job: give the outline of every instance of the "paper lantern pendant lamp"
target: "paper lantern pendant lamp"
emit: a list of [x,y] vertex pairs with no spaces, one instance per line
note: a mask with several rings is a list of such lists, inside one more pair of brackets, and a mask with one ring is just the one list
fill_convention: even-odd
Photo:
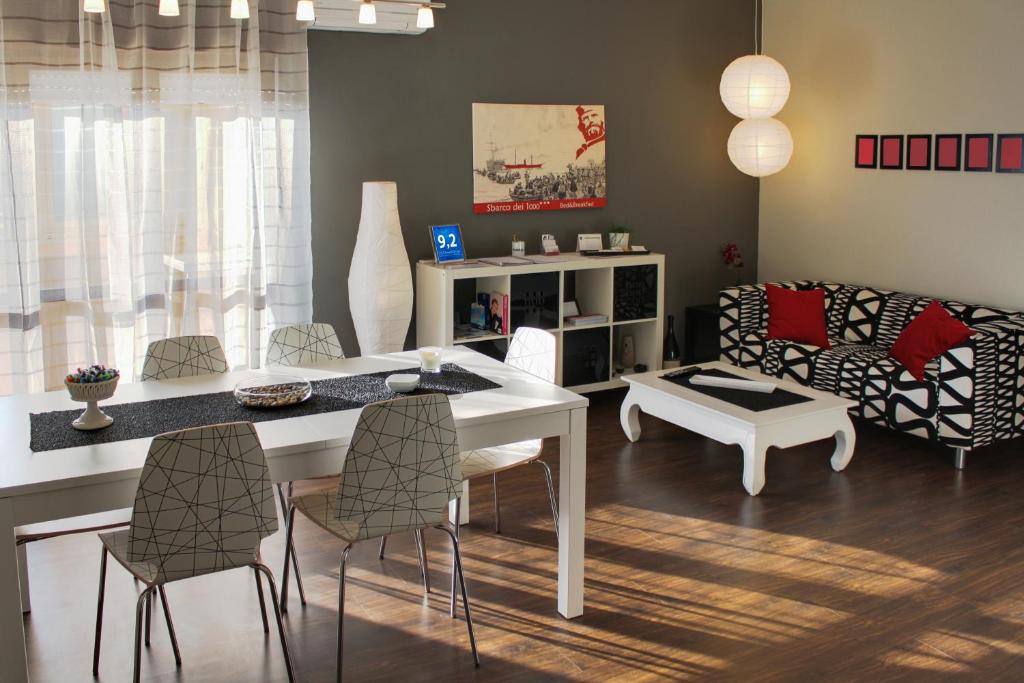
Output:
[[397,185],[393,182],[363,182],[362,210],[348,280],[349,303],[361,356],[402,351],[411,320],[413,305],[413,287],[411,270],[400,223],[397,200]]
[[720,96],[727,109],[735,115],[743,119],[772,117],[782,109],[788,98],[790,91],[790,81],[786,69],[777,60],[762,54],[743,56],[730,63],[723,73],[720,83]]
[[786,125],[774,118],[748,119],[739,122],[732,131],[727,142],[728,155],[735,166],[742,172],[755,177],[764,177],[780,171],[788,164],[793,152],[793,139]]

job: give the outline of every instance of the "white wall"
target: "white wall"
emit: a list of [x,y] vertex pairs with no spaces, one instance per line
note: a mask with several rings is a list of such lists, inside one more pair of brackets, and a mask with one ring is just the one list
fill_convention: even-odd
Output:
[[777,117],[791,127],[796,149],[789,167],[761,182],[758,279],[813,278],[863,284],[1024,310],[1024,174],[864,170],[853,167],[854,138],[857,133],[1024,133],[1024,0],[764,0],[765,52],[785,64],[792,81],[791,99]]

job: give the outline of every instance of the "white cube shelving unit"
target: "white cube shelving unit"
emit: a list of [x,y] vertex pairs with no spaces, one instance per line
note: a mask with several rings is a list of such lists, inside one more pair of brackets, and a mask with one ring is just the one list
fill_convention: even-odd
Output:
[[[622,340],[627,334],[633,337],[636,363],[645,364],[648,370],[661,369],[664,313],[664,254],[599,257],[565,254],[559,262],[505,266],[455,267],[420,261],[416,270],[416,307],[417,345],[443,346],[464,345],[497,356],[519,324],[550,330],[558,341],[557,382],[580,393],[624,386],[621,375],[633,372],[632,368],[616,371]],[[470,305],[477,293],[499,292],[510,296],[509,334],[471,336],[460,331],[457,326],[469,323]],[[577,300],[581,314],[607,314],[608,323],[575,327],[564,323],[565,301]]]

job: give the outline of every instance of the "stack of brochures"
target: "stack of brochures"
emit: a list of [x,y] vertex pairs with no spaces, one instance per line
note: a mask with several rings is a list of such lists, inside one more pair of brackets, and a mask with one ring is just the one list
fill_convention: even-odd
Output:
[[608,316],[604,314],[590,314],[586,315],[567,316],[564,323],[568,326],[581,326],[608,323]]

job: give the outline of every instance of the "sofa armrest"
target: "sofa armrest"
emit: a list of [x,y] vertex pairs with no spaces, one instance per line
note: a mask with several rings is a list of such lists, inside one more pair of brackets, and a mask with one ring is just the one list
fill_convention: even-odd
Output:
[[938,398],[938,436],[943,442],[955,447],[974,449],[1002,439],[1007,439],[1024,434],[1024,317],[1009,317],[1002,320],[974,324],[975,336],[939,357]]
[[742,285],[721,290],[719,299],[720,315],[720,337],[721,359],[734,365],[741,365],[739,354],[743,338],[747,334],[765,329],[767,322],[767,305],[764,285]]

